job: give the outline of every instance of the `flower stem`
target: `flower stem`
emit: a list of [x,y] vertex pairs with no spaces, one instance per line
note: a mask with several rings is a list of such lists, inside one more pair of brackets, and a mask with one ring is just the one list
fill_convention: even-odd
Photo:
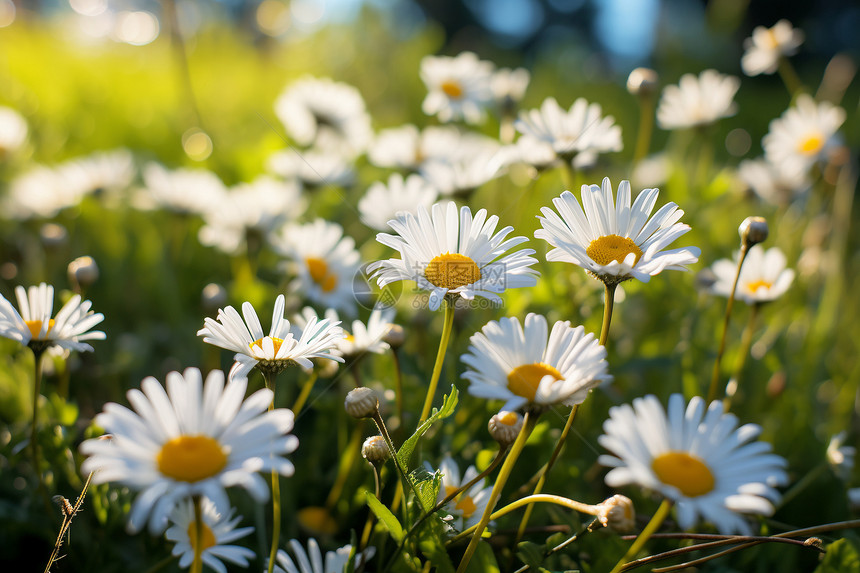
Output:
[[748,252],[745,242],[741,247],[737,268],[731,291],[728,298],[723,323],[722,333],[718,351],[716,356],[707,398],[707,403],[712,402],[716,397],[718,384],[720,373],[720,366],[725,349],[728,329],[736,291],[742,267]]
[[465,572],[486,527],[490,520],[493,509],[510,474],[517,459],[521,453],[528,438],[536,424],[539,414],[527,411],[524,418],[523,426],[502,466],[481,519],[475,528],[471,539],[457,569],[457,573]]
[[430,383],[419,421],[419,426],[428,418],[443,364],[453,325],[454,313],[454,302],[446,297],[445,300],[445,313],[443,329],[435,363]]
[[800,93],[804,91],[802,83],[797,73],[788,58],[784,56],[780,56],[778,66],[778,72],[786,87],[792,97],[796,96]]
[[403,389],[403,382],[402,367],[398,350],[392,345],[391,350],[395,367],[396,376],[395,380],[396,390],[395,396],[397,413],[399,422],[396,432],[401,442],[405,425],[404,414]]
[[[273,509],[272,540],[269,556],[268,573],[273,573],[274,569],[276,556],[279,544],[281,521],[281,500],[279,482],[279,476],[277,470],[272,469],[271,474],[271,482]],[[266,387],[273,391],[273,398],[268,407],[269,412],[274,411],[274,393],[275,389],[274,378],[274,374],[261,370],[265,381]]]
[[397,456],[397,451],[392,441],[385,425],[384,421],[377,410],[372,417],[380,433],[388,446],[390,455],[395,466],[403,482],[407,484],[421,507],[422,512],[426,512],[413,482],[408,477],[407,470],[401,464]]
[[194,553],[194,558],[191,565],[190,573],[202,573],[203,565],[202,559],[204,530],[205,525],[202,517],[201,500],[199,496],[194,496],[193,500],[195,519],[195,539],[193,543]]
[[318,377],[318,373],[316,369],[314,369],[304,384],[301,391],[294,404],[292,410],[295,416],[298,417],[301,409],[304,406]]
[[617,286],[617,284],[605,284],[604,297],[604,311],[600,337],[599,338],[599,344],[605,347],[608,340],[609,331],[614,307],[614,297]]
[[641,549],[651,536],[660,526],[667,517],[673,503],[668,499],[664,499],[650,521],[634,541],[632,545],[611,571],[610,573],[617,573],[622,570],[623,566],[635,556]]
[[33,348],[34,362],[34,381],[33,410],[31,432],[31,449],[33,467],[37,477],[40,489],[42,485],[42,478],[38,448],[37,428],[38,424],[38,409],[42,376],[42,363],[43,349],[37,350]]
[[741,344],[737,358],[734,372],[726,387],[725,396],[723,403],[725,413],[729,412],[733,398],[738,388],[740,379],[751,347],[752,339],[758,315],[761,307],[761,303],[755,303],[751,308],[747,324],[742,335]]

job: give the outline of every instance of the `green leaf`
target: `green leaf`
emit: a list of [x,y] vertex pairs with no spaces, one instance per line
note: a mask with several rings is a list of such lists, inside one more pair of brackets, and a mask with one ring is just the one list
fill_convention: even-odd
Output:
[[425,521],[418,533],[418,546],[423,555],[432,563],[434,571],[441,573],[455,573],[455,568],[444,545],[446,525],[437,515],[433,515]]
[[846,539],[842,538],[828,545],[823,559],[819,566],[814,573],[856,573],[860,572],[860,554],[858,554],[857,548]]
[[419,440],[428,429],[438,420],[449,417],[454,411],[458,402],[458,392],[455,386],[451,385],[451,393],[445,396],[441,409],[434,409],[428,419],[418,427],[414,434],[405,441],[397,453],[397,458],[403,468],[408,470],[410,458]]
[[422,467],[418,467],[410,472],[408,476],[409,481],[413,484],[418,494],[419,502],[425,512],[431,510],[435,505],[441,486],[442,475],[441,471],[436,471],[431,473]]
[[393,539],[398,543],[404,538],[404,531],[400,523],[391,511],[384,505],[380,502],[372,492],[366,490],[366,500],[369,507],[389,532]]
[[544,557],[542,547],[532,542],[527,541],[519,543],[516,553],[517,557],[525,564],[529,566],[532,570],[538,571],[541,569],[541,565],[544,561]]

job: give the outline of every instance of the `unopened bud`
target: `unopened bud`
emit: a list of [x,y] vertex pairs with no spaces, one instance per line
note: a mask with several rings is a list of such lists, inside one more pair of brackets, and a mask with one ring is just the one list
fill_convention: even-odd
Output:
[[387,343],[393,348],[397,348],[403,345],[405,338],[405,332],[402,326],[393,324],[392,323],[382,340]]
[[391,456],[387,445],[383,437],[377,434],[366,439],[362,447],[362,455],[367,461],[375,466],[378,466],[386,461]]
[[45,223],[40,230],[40,239],[43,245],[47,249],[56,249],[66,245],[68,241],[68,232],[64,226],[54,223]]
[[371,389],[366,387],[361,387],[352,390],[347,394],[344,405],[346,412],[353,417],[358,419],[371,417],[378,412],[379,402],[375,392]]
[[523,417],[519,414],[515,412],[505,411],[501,411],[491,417],[488,423],[488,430],[491,436],[503,447],[510,446],[515,441],[523,426]]
[[611,529],[619,533],[625,533],[631,531],[635,524],[635,514],[633,503],[628,497],[621,495],[615,495],[603,501],[599,506],[600,510],[596,517],[602,525]]
[[91,256],[82,256],[72,261],[68,266],[68,275],[71,282],[82,287],[90,287],[99,277],[99,270],[96,262]]
[[201,295],[201,302],[205,311],[209,312],[213,312],[225,306],[228,298],[226,289],[222,286],[216,283],[208,283],[203,289]]
[[635,69],[629,74],[627,82],[627,91],[633,95],[640,96],[651,96],[656,92],[658,85],[659,77],[656,71],[648,68],[640,67]]
[[769,232],[767,221],[763,217],[757,216],[752,216],[745,219],[741,224],[738,229],[741,240],[742,246],[747,249],[766,240],[768,236]]

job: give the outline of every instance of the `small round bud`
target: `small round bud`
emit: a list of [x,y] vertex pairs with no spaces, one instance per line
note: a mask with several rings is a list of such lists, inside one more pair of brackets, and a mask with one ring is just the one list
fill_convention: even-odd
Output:
[[659,78],[657,72],[648,68],[640,67],[635,69],[629,74],[627,82],[627,91],[633,95],[640,96],[649,96],[654,94],[657,90]]
[[344,405],[346,412],[353,417],[358,419],[371,417],[378,412],[379,403],[376,394],[372,389],[365,387],[360,387],[350,391],[346,397]]
[[47,249],[56,249],[65,246],[68,241],[68,233],[65,227],[61,225],[53,223],[45,223],[40,230],[40,239],[43,245]]
[[208,283],[203,289],[201,293],[201,303],[205,310],[211,312],[223,307],[227,302],[228,297],[226,289],[222,286],[216,283]]
[[391,456],[387,445],[383,437],[379,435],[367,437],[362,447],[362,455],[367,461],[375,466],[377,466],[383,463]]
[[635,524],[635,514],[633,503],[628,497],[621,495],[614,495],[599,504],[600,510],[597,516],[600,523],[605,527],[607,527],[619,533],[625,533],[631,531]]
[[89,256],[82,256],[72,261],[68,266],[68,274],[71,282],[82,287],[90,287],[99,277],[99,270],[95,260]]
[[403,345],[405,338],[405,332],[402,326],[393,324],[392,323],[383,338],[383,340],[393,348],[397,348]]
[[492,416],[488,424],[488,430],[491,436],[503,447],[509,446],[515,441],[523,426],[523,417],[519,414],[515,412],[505,411],[502,411]]
[[763,217],[757,216],[746,217],[738,229],[741,240],[742,246],[747,249],[766,240],[768,236],[769,232],[767,221]]

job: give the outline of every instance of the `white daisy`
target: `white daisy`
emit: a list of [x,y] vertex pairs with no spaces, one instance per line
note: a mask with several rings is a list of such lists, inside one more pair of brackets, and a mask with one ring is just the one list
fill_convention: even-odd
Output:
[[438,309],[446,295],[457,295],[471,301],[476,295],[494,301],[501,301],[499,294],[509,288],[535,286],[539,272],[529,267],[537,262],[531,255],[535,251],[527,249],[505,254],[510,249],[527,241],[525,237],[506,238],[514,228],[509,226],[497,232],[498,216],[487,217],[487,211],[481,208],[473,218],[470,208],[464,206],[459,211],[453,202],[433,204],[431,212],[420,206],[416,215],[409,213],[398,219],[389,221],[389,225],[398,235],[381,233],[376,236],[379,242],[398,251],[401,258],[374,262],[366,268],[375,276],[380,287],[401,280],[413,280],[421,289],[430,291],[429,306],[432,311]]
[[586,334],[582,326],[572,327],[569,321],[557,321],[548,335],[547,320],[541,315],[530,313],[525,318],[524,329],[517,318],[505,318],[487,323],[482,330],[471,337],[468,352],[460,358],[468,367],[462,376],[470,382],[469,393],[482,398],[506,400],[502,410],[512,411],[531,404],[546,406],[560,403],[571,406],[582,403],[592,388],[613,378],[607,374],[606,350],[591,333]]
[[301,146],[336,150],[350,157],[355,157],[364,151],[372,138],[371,121],[360,92],[353,86],[326,78],[318,78],[308,76],[298,80],[288,86],[275,102],[275,113],[284,125],[289,136]]
[[304,296],[320,305],[343,311],[351,315],[355,314],[356,304],[354,284],[360,269],[360,256],[351,237],[345,236],[342,226],[320,219],[310,223],[301,225],[293,224],[287,225],[278,237],[273,240],[273,247],[282,255],[289,259],[289,265],[298,277],[297,287]]
[[421,173],[427,181],[443,195],[467,195],[488,182],[500,176],[505,165],[505,156],[497,149],[485,152],[469,155],[464,155],[451,160],[426,161],[421,168]]
[[797,97],[794,107],[790,108],[780,117],[771,121],[768,134],[763,138],[762,142],[767,160],[786,173],[786,176],[802,178],[806,176],[813,165],[818,161],[825,158],[831,147],[837,144],[837,131],[846,119],[845,110],[828,102],[816,103],[808,94],[802,94]]
[[358,203],[358,209],[362,220],[367,226],[377,230],[387,230],[387,220],[396,218],[404,212],[414,212],[419,205],[429,208],[436,200],[439,192],[427,180],[416,174],[410,175],[404,180],[402,175],[395,173],[390,176],[387,183],[375,182],[368,189],[366,193]]
[[105,332],[89,330],[104,320],[103,314],[90,311],[92,303],[81,299],[80,295],[73,295],[53,319],[52,315],[54,291],[53,286],[42,283],[38,286],[31,286],[27,291],[20,285],[15,290],[20,314],[4,296],[0,293],[0,336],[15,340],[38,351],[54,346],[77,351],[94,351],[86,340],[102,340],[106,338]]
[[[201,515],[203,520],[202,543],[202,562],[219,573],[227,573],[227,569],[221,559],[242,567],[247,567],[256,554],[251,550],[244,547],[228,544],[253,532],[254,527],[235,528],[241,521],[241,516],[233,517],[235,510],[231,507],[228,512],[219,512],[209,498],[202,498]],[[171,553],[179,559],[179,568],[188,568],[193,562],[197,540],[198,530],[193,501],[188,498],[177,504],[169,515],[170,527],[164,532],[167,539],[175,543]]]
[[203,169],[182,169],[168,170],[162,165],[155,163],[149,163],[144,168],[142,174],[148,197],[142,196],[137,199],[138,205],[142,207],[148,207],[147,200],[155,205],[178,213],[203,215],[208,212],[213,204],[217,204],[226,192],[226,188],[218,176],[211,172]]
[[763,201],[777,205],[786,205],[809,189],[809,181],[806,177],[786,172],[785,170],[773,165],[765,159],[743,160],[738,167],[737,176],[751,191]]
[[490,84],[491,92],[495,103],[503,115],[510,114],[514,112],[518,103],[522,100],[530,80],[530,72],[524,68],[518,68],[514,69],[506,68],[496,69],[492,74]]
[[2,202],[2,210],[4,217],[23,220],[36,217],[41,218],[52,218],[65,209],[77,206],[84,197],[81,187],[76,185],[67,185],[57,170],[37,165],[24,173],[14,178],[9,185],[9,190]]
[[0,106],[0,160],[3,160],[21,148],[26,141],[28,134],[28,126],[26,121],[22,115],[12,108]]
[[777,71],[780,57],[794,55],[804,39],[803,31],[792,27],[791,23],[784,19],[779,21],[771,29],[759,25],[754,29],[751,37],[746,39],[744,43],[745,51],[741,60],[742,69],[746,75],[753,76],[760,74],[772,74]]
[[[754,304],[772,301],[782,296],[792,284],[795,274],[794,270],[786,268],[786,257],[778,247],[772,247],[766,251],[761,245],[754,245],[748,252],[739,278],[735,297],[749,304]],[[715,262],[711,268],[717,280],[710,288],[714,294],[729,297],[736,274],[739,253],[735,253],[734,260],[722,259]]]
[[676,503],[678,523],[683,530],[692,528],[700,515],[704,520],[712,522],[722,534],[751,534],[751,527],[738,513],[771,515],[780,495],[774,488],[787,482],[784,458],[771,453],[770,444],[754,440],[762,429],[752,423],[737,428],[738,420],[733,414],[723,413],[722,401],[713,401],[707,409],[702,398],[694,397],[686,407],[680,393],[670,397],[667,415],[657,397],[651,395],[633,400],[633,406],[625,405],[610,408],[610,417],[603,423],[604,434],[598,438],[600,444],[615,455],[601,455],[598,463],[614,468],[607,473],[605,482],[612,487],[636,484],[655,491]]
[[278,373],[292,365],[298,365],[307,370],[314,368],[310,358],[328,358],[342,362],[342,358],[332,353],[338,340],[343,337],[342,328],[328,320],[310,320],[301,332],[291,330],[290,322],[284,316],[285,296],[280,295],[276,298],[269,335],[265,335],[255,310],[248,301],[242,305],[244,320],[231,305],[218,311],[217,321],[206,316],[203,327],[196,335],[204,337],[204,342],[235,352],[235,362],[230,372],[230,379],[246,377],[254,367],[268,373]]
[[268,240],[272,234],[286,223],[299,217],[305,209],[307,201],[302,196],[299,186],[291,182],[281,182],[266,176],[256,178],[252,183],[238,185],[220,197],[204,216],[204,225],[199,232],[199,238],[202,244],[215,247],[229,254],[236,254],[247,250],[247,239],[253,237],[259,241]]
[[[354,319],[349,330],[343,329],[344,337],[336,341],[336,354],[343,356],[356,356],[367,352],[381,354],[390,348],[388,343],[383,340],[393,325],[396,309],[392,307],[375,306],[366,323]],[[319,320],[317,313],[311,307],[305,307],[300,316],[296,317],[295,324],[303,328],[314,320]],[[328,308],[325,313],[325,318],[334,323],[341,322],[337,313],[334,309]]]
[[[298,540],[292,539],[288,542],[294,556],[292,559],[285,550],[278,550],[274,569],[275,573],[343,573],[353,547],[348,544],[335,550],[326,552],[324,561],[319,545],[314,538],[309,538],[307,542],[307,552]],[[365,562],[375,554],[375,548],[366,548],[363,553]],[[362,556],[356,554],[355,561],[356,567],[361,562]]]
[[617,204],[613,199],[611,184],[608,178],[603,178],[602,187],[583,185],[581,193],[584,212],[574,195],[568,191],[553,200],[558,214],[548,207],[541,208],[543,217],[538,216],[542,227],[535,232],[535,237],[543,239],[555,247],[547,253],[547,260],[569,262],[579,266],[606,283],[615,283],[634,278],[646,283],[653,276],[664,270],[685,270],[684,265],[696,263],[701,250],[692,246],[663,251],[672,242],[690,230],[689,226],[678,222],[683,213],[674,202],[664,205],[648,220],[658,198],[659,189],[645,189],[639,194],[631,208],[631,189],[628,181],[622,181],[618,189]]
[[335,152],[320,149],[298,150],[290,149],[273,153],[267,160],[267,169],[271,172],[288,180],[297,179],[309,187],[319,187],[328,185],[341,186],[348,186],[352,184],[355,177],[355,173],[351,163],[341,155]]
[[657,123],[664,130],[680,129],[711,124],[722,118],[734,115],[737,109],[733,99],[740,85],[739,78],[721,74],[714,70],[705,70],[698,76],[691,74],[683,74],[678,85],[665,86],[657,110]]
[[219,513],[227,514],[231,508],[225,488],[237,485],[244,487],[258,503],[266,502],[269,493],[267,482],[257,473],[275,471],[284,476],[293,475],[293,465],[283,455],[295,450],[299,441],[288,433],[293,427],[294,414],[285,408],[266,412],[273,399],[272,390],[261,389],[244,401],[248,378],[234,378],[225,385],[224,374],[218,370],[210,372],[204,386],[201,372],[195,368],[187,368],[183,374],[172,372],[167,375],[166,390],[154,377],[143,379],[140,390],[130,390],[126,396],[135,411],[114,403],[106,404],[103,412],[96,416],[95,423],[111,435],[111,439],[90,439],[81,444],[80,449],[88,458],[82,465],[82,473],[94,472],[93,483],[119,482],[132,489],[141,490],[132,505],[128,525],[129,532],[138,532],[148,520],[150,532],[157,534],[167,527],[169,514],[180,500],[197,495],[209,498]]
[[413,125],[406,125],[392,128],[381,131],[368,153],[369,160],[375,165],[382,167],[413,170],[419,170],[424,163],[439,160],[451,161],[467,155],[471,156],[499,149],[498,141],[476,132],[461,129],[455,126],[430,126],[420,131]]
[[478,59],[477,55],[471,52],[462,52],[457,57],[437,56],[425,56],[420,63],[420,76],[429,91],[421,106],[425,114],[437,116],[440,121],[445,122],[456,121],[462,119],[468,123],[473,124],[482,122],[485,117],[485,108],[492,98],[491,83],[491,76],[494,66],[491,62]]
[[521,145],[537,146],[541,144],[550,146],[557,157],[569,160],[584,154],[591,162],[598,154],[622,150],[621,127],[615,124],[612,116],[602,116],[601,106],[596,103],[589,104],[584,98],[577,99],[566,112],[555,99],[550,97],[545,100],[540,108],[520,112],[519,118],[515,123],[516,128],[527,141]]
[[128,188],[135,175],[135,169],[134,160],[131,152],[125,149],[95,152],[87,156],[65,162],[56,168],[58,176],[64,181],[65,185],[76,187],[81,197],[96,192],[109,195],[116,195]]
[[[491,495],[492,487],[484,487],[483,479],[445,505],[444,510],[454,517],[453,526],[457,530],[462,531],[478,523],[483,515]],[[441,485],[437,500],[437,504],[454,492],[475,478],[479,473],[474,465],[468,467],[461,480],[459,467],[451,457],[447,456],[441,461],[439,469],[442,473]]]

